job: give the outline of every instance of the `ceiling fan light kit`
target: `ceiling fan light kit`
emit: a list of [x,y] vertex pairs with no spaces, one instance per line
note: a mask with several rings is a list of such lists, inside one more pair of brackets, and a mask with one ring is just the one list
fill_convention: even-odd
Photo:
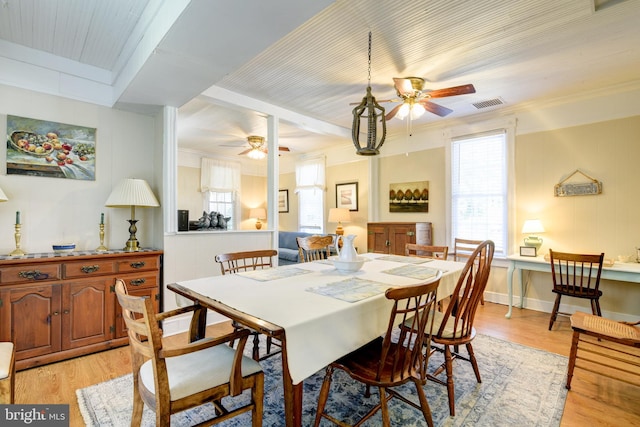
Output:
[[[386,135],[386,128],[385,109],[378,104],[372,94],[370,85],[371,75],[371,32],[369,32],[368,47],[368,85],[366,90],[366,94],[361,103],[353,109],[352,139],[358,155],[370,156],[379,154],[379,150],[385,141]],[[360,133],[361,123],[366,120],[366,145],[363,146],[360,140],[361,135]],[[378,132],[378,118],[380,118],[380,132]]]
[[394,108],[386,115],[386,119],[389,120],[395,117],[402,120],[408,116],[410,121],[419,118],[427,111],[442,117],[446,116],[454,111],[429,100],[433,98],[440,98],[466,94],[475,93],[475,89],[473,85],[469,84],[441,89],[429,90],[424,90],[424,79],[419,77],[406,77],[404,78],[394,78],[394,85],[399,99],[393,102],[403,102]]
[[[250,159],[260,160],[265,158],[267,153],[267,148],[265,145],[265,138],[261,136],[249,135],[247,137],[247,141],[250,147],[250,148],[238,154],[241,155],[247,155]],[[281,146],[277,148],[279,151],[290,152],[289,148]]]

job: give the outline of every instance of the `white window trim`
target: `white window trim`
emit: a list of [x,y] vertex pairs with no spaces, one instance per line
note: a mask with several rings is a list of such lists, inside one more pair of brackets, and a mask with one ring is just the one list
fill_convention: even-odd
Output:
[[507,182],[506,219],[507,217],[505,249],[507,255],[515,253],[517,247],[513,230],[513,226],[515,218],[515,140],[517,121],[515,117],[507,117],[499,119],[457,126],[451,128],[444,131],[443,135],[445,150],[445,158],[446,212],[446,242],[449,247],[453,247],[454,242],[450,234],[452,229],[452,213],[451,162],[451,149],[453,140],[456,138],[489,132],[499,129],[504,129],[506,134]]

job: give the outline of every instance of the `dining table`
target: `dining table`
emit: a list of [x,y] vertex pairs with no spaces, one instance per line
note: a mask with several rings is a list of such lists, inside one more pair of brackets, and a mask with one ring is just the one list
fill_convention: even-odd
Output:
[[332,259],[282,266],[261,270],[253,270],[230,275],[207,277],[168,284],[168,289],[195,303],[217,312],[249,328],[280,340],[282,347],[282,370],[286,426],[301,426],[303,381],[339,358],[361,347],[386,331],[392,302],[386,299],[384,293],[388,288],[414,285],[432,280],[439,270],[442,274],[437,293],[439,301],[451,294],[465,265],[460,262],[373,253],[358,255],[364,262],[358,271],[347,272],[336,269]]

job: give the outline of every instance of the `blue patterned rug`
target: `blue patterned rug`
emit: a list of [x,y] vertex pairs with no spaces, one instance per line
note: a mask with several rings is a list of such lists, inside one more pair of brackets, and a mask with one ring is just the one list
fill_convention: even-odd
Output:
[[[483,383],[477,384],[470,362],[454,361],[456,417],[449,417],[446,387],[429,381],[425,389],[436,426],[559,426],[566,397],[565,380],[567,361],[565,357],[483,335],[477,335],[473,343]],[[131,375],[127,375],[76,391],[81,412],[87,426],[126,426],[130,425],[132,382]],[[367,399],[363,395],[364,387],[338,370],[334,376],[327,409],[336,417],[350,423],[354,422],[379,400],[372,388],[372,397]],[[262,362],[265,373],[264,426],[284,426],[281,372],[281,360],[279,355]],[[313,425],[318,394],[324,374],[323,370],[304,381],[303,426]],[[391,399],[390,404],[391,424],[405,427],[426,425],[420,412],[396,399]],[[213,411],[213,406],[204,406],[172,416],[172,426],[190,426],[209,418]],[[250,414],[244,414],[219,425],[227,427],[251,426]],[[153,426],[155,421],[153,413],[146,408],[142,426]],[[381,419],[379,411],[365,426],[381,426]],[[412,384],[405,386],[405,395],[417,400]],[[430,365],[440,365],[443,356],[437,353],[431,358]],[[224,399],[229,408],[233,407],[230,400]],[[329,422],[323,420],[322,426],[330,426]],[[235,399],[249,398],[244,395]]]

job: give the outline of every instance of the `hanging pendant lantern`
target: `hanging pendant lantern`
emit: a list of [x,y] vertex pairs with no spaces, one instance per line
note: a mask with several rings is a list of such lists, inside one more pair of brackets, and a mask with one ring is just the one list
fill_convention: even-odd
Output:
[[[386,128],[385,109],[377,103],[371,92],[370,82],[371,78],[371,32],[369,32],[368,59],[368,85],[366,90],[366,94],[361,103],[353,109],[352,139],[358,155],[377,155],[386,138]],[[360,131],[362,122],[366,122],[366,144],[364,147],[360,140],[361,135]],[[378,130],[378,117],[380,120],[380,130]]]

